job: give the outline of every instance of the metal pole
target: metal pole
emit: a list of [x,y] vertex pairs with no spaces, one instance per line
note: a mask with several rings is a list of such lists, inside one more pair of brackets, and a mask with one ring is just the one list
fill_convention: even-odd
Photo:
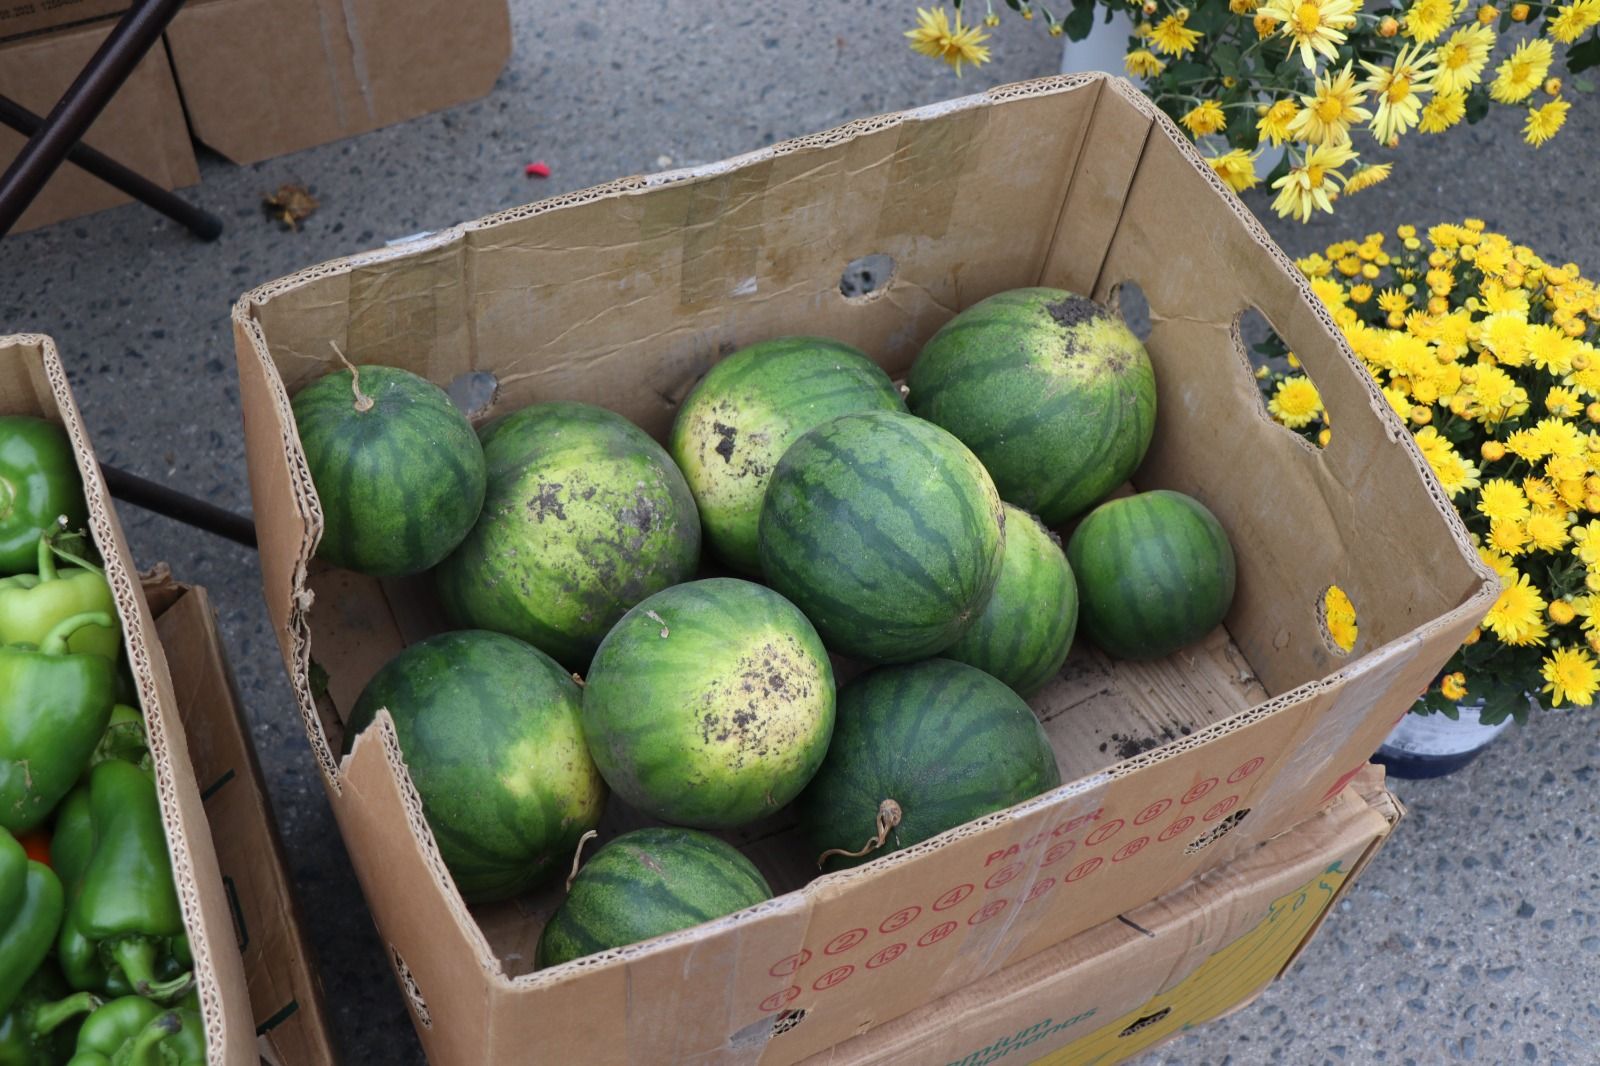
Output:
[[138,0],[130,11],[121,19],[81,73],[0,178],[0,237],[10,230],[27,207],[134,69],[155,43],[181,7],[184,0]]
[[102,463],[101,469],[109,490],[114,497],[149,511],[162,515],[253,549],[257,547],[256,529],[251,519]]
[[[114,159],[83,143],[75,143],[67,150],[67,160],[189,229],[196,236],[205,240],[215,240],[222,232],[223,224],[220,218],[193,205],[184,199],[154,183]],[[0,123],[27,137],[33,136],[44,125],[44,120],[7,97],[0,96]]]

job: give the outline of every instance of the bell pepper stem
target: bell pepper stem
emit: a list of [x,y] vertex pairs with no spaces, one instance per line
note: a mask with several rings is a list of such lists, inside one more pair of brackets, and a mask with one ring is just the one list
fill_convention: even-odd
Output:
[[[49,545],[49,549],[53,557],[58,557],[78,568],[103,576],[104,572],[103,568],[76,554],[60,546],[58,540],[69,533],[64,521],[61,527],[45,535]],[[55,569],[53,559],[50,568],[53,574]]]
[[57,580],[58,576],[50,535],[46,534],[40,537],[37,559],[40,584]]
[[148,938],[134,936],[119,941],[111,947],[111,955],[137,994],[153,1000],[165,1002],[176,998],[188,991],[192,984],[192,973],[186,973],[167,981],[156,981],[154,971],[157,951],[154,943]]
[[117,1061],[132,1066],[159,1066],[162,1062],[159,1045],[164,1040],[180,1031],[183,1023],[176,1012],[168,1011],[154,1018],[118,1052]]
[[41,643],[39,649],[42,653],[49,655],[62,655],[68,652],[67,644],[70,638],[83,628],[94,625],[109,629],[115,626],[115,621],[106,611],[81,613],[64,619],[58,623],[50,630]]
[[39,1007],[35,1012],[32,1027],[36,1035],[45,1036],[67,1022],[80,1015],[91,1013],[102,1005],[102,1001],[90,992],[79,992],[63,999]]

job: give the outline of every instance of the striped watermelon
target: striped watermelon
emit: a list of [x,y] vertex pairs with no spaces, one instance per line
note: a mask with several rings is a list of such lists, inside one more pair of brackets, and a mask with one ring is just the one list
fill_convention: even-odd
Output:
[[701,924],[772,899],[772,891],[756,867],[731,845],[705,833],[688,829],[661,827],[634,830],[617,837],[594,854],[573,879],[569,893],[545,925],[537,947],[537,966],[544,968]]
[[[1061,782],[1053,751],[1031,709],[1010,688],[977,668],[945,659],[932,659],[912,664],[876,668],[856,678],[841,689],[838,725],[824,765],[796,804],[802,827],[819,855],[831,849],[853,852],[876,840],[878,824],[886,824],[884,841],[858,856],[829,855],[824,868],[851,866],[914,844],[1057,787]],[[891,800],[899,813],[879,823]]]
[[760,555],[769,582],[806,612],[833,651],[875,662],[907,661],[931,656],[952,643],[982,607],[998,575],[1004,548],[1004,517],[997,491],[979,461],[950,434],[909,414],[877,411],[841,416],[806,433],[784,454],[769,483],[759,523]]
[[771,589],[738,579],[718,578],[685,583],[655,594],[631,609],[606,637],[591,665],[583,700],[584,731],[596,764],[615,792],[633,806],[665,821],[707,828],[736,827],[777,812],[805,786],[824,757],[834,725],[835,695],[832,667],[817,632],[795,606]]
[[908,376],[910,410],[953,432],[984,462],[1003,498],[1057,526],[1090,507],[1131,476],[1146,452],[1153,433],[1156,399],[1153,369],[1145,348],[1114,312],[1088,299],[1059,289],[1025,288],[990,296],[957,315],[926,344]]
[[701,529],[692,496],[677,467],[657,443],[620,415],[584,403],[556,402],[532,405],[486,425],[480,433],[488,463],[488,489],[482,516],[459,549],[439,566],[436,581],[448,615],[459,625],[506,632],[533,644],[581,674],[604,635],[628,609],[651,594],[688,578],[698,566]]
[[1006,503],[1006,546],[1000,575],[989,601],[960,638],[943,652],[944,657],[975,666],[1003,681],[1025,699],[1035,693],[1062,668],[1072,643],[1078,620],[1078,593],[1074,576],[1057,538],[1028,513]]
[[580,836],[598,823],[606,796],[604,784],[588,754],[581,730],[581,692],[572,678],[547,655],[512,637],[484,631],[456,631],[438,635],[408,647],[380,670],[362,692],[347,723],[346,750],[382,707],[393,717],[400,746],[442,856],[465,900],[475,903],[509,898],[566,869]]
[[1107,501],[1081,521],[1068,543],[1067,554],[1079,583],[1083,632],[1105,652],[1126,660],[1164,657],[1200,639],[1222,621],[1232,603],[1236,579],[1235,558],[1226,533],[1210,511],[1193,498],[1172,490],[1157,490]]
[[721,558],[741,573],[760,575],[756,525],[769,476],[785,451],[804,432],[839,415],[864,410],[905,411],[904,400],[885,373],[855,348],[829,339],[801,336],[766,340],[739,350],[714,367],[684,401],[671,432],[668,449],[684,473],[698,505],[706,539]]
[[358,396],[349,369],[328,374],[300,390],[291,407],[325,522],[316,554],[337,566],[376,576],[413,575],[433,567],[460,544],[479,516],[485,495],[486,473],[484,454],[472,427],[443,390],[419,376],[400,369],[372,365],[360,367]]

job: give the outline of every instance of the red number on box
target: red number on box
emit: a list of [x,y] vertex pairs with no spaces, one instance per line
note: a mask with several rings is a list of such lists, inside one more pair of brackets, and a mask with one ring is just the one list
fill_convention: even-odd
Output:
[[942,895],[933,905],[933,911],[943,911],[958,904],[970,896],[976,888],[973,884],[967,883],[953,888]]
[[903,942],[898,942],[882,949],[869,958],[865,965],[867,969],[874,969],[887,964],[896,960],[908,950],[908,945]]
[[1009,903],[1005,898],[989,902],[969,917],[968,924],[976,926],[996,916],[1005,910]]
[[1021,862],[1010,864],[994,874],[985,882],[985,888],[992,889],[999,887],[1011,881],[1023,871],[1024,866]]
[[1085,846],[1095,846],[1116,835],[1123,828],[1125,823],[1122,819],[1115,819],[1102,825],[1084,839]]
[[781,1009],[800,995],[802,990],[797,984],[782,991],[768,996],[759,1005],[761,1010],[767,1012],[773,1012]]
[[959,927],[957,922],[947,921],[929,930],[920,937],[917,942],[918,946],[930,946],[946,938]]
[[1141,836],[1125,845],[1112,856],[1112,862],[1119,862],[1136,854],[1144,848],[1149,842],[1149,836]]
[[899,930],[914,921],[921,914],[921,906],[911,905],[900,910],[891,915],[882,922],[879,927],[880,932],[886,934]]
[[1208,794],[1219,783],[1217,778],[1210,778],[1195,785],[1182,796],[1181,802],[1186,805],[1196,801]]
[[1171,807],[1173,801],[1169,799],[1162,799],[1144,809],[1134,820],[1135,826],[1141,826],[1159,817]]
[[1103,864],[1103,860],[1099,857],[1093,857],[1078,865],[1065,875],[1064,881],[1069,883],[1078,881],[1091,874]]
[[842,983],[854,973],[855,969],[853,965],[846,964],[835,968],[822,975],[813,984],[813,989],[817,991],[825,991]]
[[1203,816],[1204,821],[1213,821],[1228,813],[1236,806],[1239,797],[1234,794],[1214,804]]
[[864,928],[856,928],[837,936],[824,947],[824,954],[829,955],[836,955],[849,950],[863,942],[868,937],[868,931]]
[[1195,823],[1195,819],[1191,816],[1183,816],[1176,820],[1160,833],[1157,839],[1161,842],[1166,842],[1182,833]]
[[1264,757],[1256,756],[1234,770],[1227,778],[1228,783],[1235,784],[1251,775],[1265,763]]
[[812,953],[804,948],[801,952],[787,957],[774,964],[769,973],[775,977],[784,977],[793,975],[811,959]]

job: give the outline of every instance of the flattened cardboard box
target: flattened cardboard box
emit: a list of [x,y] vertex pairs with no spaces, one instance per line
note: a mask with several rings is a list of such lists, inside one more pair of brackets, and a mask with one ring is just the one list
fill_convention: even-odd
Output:
[[180,903],[193,956],[210,1060],[219,1064],[253,1062],[256,1044],[242,961],[233,936],[233,921],[189,753],[171,675],[118,520],[54,344],[47,336],[25,334],[0,337],[0,413],[41,417],[62,424],[71,440],[88,505],[90,533],[103,561],[125,634],[125,649],[140,698]]
[[[154,183],[169,189],[192,185],[200,178],[181,102],[165,49],[157,47],[144,57],[86,134],[83,142],[130,167]],[[48,113],[111,31],[104,23],[0,45],[0,94],[40,115]],[[72,164],[64,162],[21,217],[15,231],[25,230],[130,202],[130,197]],[[0,171],[14,159],[27,139],[7,128],[0,128]]]
[[0,40],[13,37],[109,16],[127,8],[127,0],[0,0]]
[[[1114,917],[1300,822],[1336,797],[1494,599],[1493,580],[1413,443],[1300,275],[1176,129],[1120,78],[1051,78],[850,125],[693,170],[620,181],[475,221],[406,245],[317,266],[246,294],[234,311],[246,440],[268,606],[337,818],[431,1059],[444,1064],[537,1061],[789,1063],[863,1032]],[[690,931],[534,973],[531,950],[559,887],[504,906],[467,909],[442,864],[386,714],[339,760],[343,717],[370,676],[402,647],[441,626],[423,582],[382,583],[313,562],[323,522],[288,403],[294,392],[335,367],[334,344],[355,361],[403,366],[443,385],[470,371],[494,374],[499,391],[485,418],[546,399],[598,402],[663,437],[682,397],[717,358],[757,339],[803,331],[839,338],[903,375],[923,342],[956,311],[992,293],[1024,285],[1060,285],[1114,303],[1124,282],[1140,285],[1150,307],[1160,417],[1136,487],[1177,489],[1201,499],[1223,522],[1239,558],[1238,593],[1225,625],[1200,644],[1160,663],[1113,663],[1084,648],[1033,702],[1067,782],[1057,790],[862,867],[812,880],[809,858],[782,821],[737,838],[781,895],[769,903]],[[1266,416],[1237,328],[1240,316],[1257,307],[1308,367],[1339,429],[1321,451]],[[1325,588],[1338,583],[1360,612],[1360,642],[1348,658],[1332,648],[1319,613]],[[888,284],[866,297],[844,297],[838,282],[847,262],[877,252],[895,261]],[[806,1024],[773,1040],[779,1016],[804,1009]],[[327,692],[312,694],[312,661],[328,673]],[[628,822],[616,803],[605,836]]]
[[[1382,771],[1374,767],[1343,792],[1336,802],[1292,830],[1187,883],[1179,890],[1038,954],[1028,960],[805,1061],[804,1066],[973,1066],[1035,1062],[1043,1066],[1111,1066],[1202,1023],[1246,1006],[1295,961],[1403,816],[1403,808],[1382,786]],[[792,1016],[784,1020],[798,1029],[806,1019]]]
[[144,588],[169,665],[190,755],[206,811],[232,916],[233,930],[243,961],[261,1059],[271,1066],[333,1066],[338,1061],[330,1040],[321,983],[314,966],[268,798],[207,590],[174,582],[164,566],[145,579]]

